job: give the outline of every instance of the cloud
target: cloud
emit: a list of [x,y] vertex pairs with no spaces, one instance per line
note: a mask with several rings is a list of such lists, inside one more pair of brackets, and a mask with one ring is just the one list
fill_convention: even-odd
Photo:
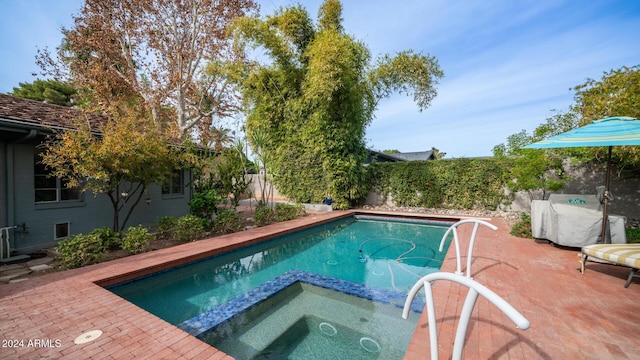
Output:
[[[442,35],[436,44],[442,44],[440,63],[446,73],[431,107],[420,114],[409,98],[395,97],[382,102],[367,135],[372,146],[379,149],[401,147],[400,151],[418,151],[435,146],[453,156],[489,155],[493,146],[505,141],[506,137],[523,129],[531,131],[551,115],[551,109],[565,110],[574,101],[571,88],[582,83],[588,78],[599,79],[604,71],[624,65],[633,65],[639,53],[637,47],[630,49],[638,29],[638,14],[624,18],[605,13],[595,16],[591,11],[600,10],[596,4],[592,9],[576,9],[580,4],[569,2],[562,4],[539,4],[519,13],[513,10],[521,4],[511,5],[498,2],[484,3],[450,7],[442,14],[458,13],[455,21],[449,24],[442,20],[432,26],[442,26]],[[570,10],[577,14],[574,19],[565,13]],[[503,6],[496,9],[491,8],[496,4]],[[549,21],[541,22],[541,15]],[[477,13],[484,8],[490,11]]]
[[[637,35],[640,31],[640,3],[626,0],[595,0],[586,2],[577,0],[488,0],[480,1],[420,0],[397,2],[377,0],[366,1],[342,0],[345,31],[368,46],[373,56],[410,49],[436,56],[445,74],[438,88],[438,94],[430,108],[420,112],[410,97],[397,95],[382,101],[366,134],[370,146],[380,150],[394,148],[403,151],[427,150],[434,146],[452,156],[490,156],[492,147],[505,141],[508,136],[524,129],[531,131],[548,117],[553,109],[564,110],[573,102],[572,87],[584,83],[587,78],[600,79],[604,71],[638,64],[640,57]],[[5,35],[0,40],[5,55],[0,66],[0,92],[10,91],[19,82],[32,81],[31,72],[38,70],[34,62],[36,48],[55,48],[61,41],[60,27],[71,24],[71,16],[84,4],[82,0],[52,1],[7,1],[0,16],[0,29]],[[262,15],[272,14],[278,7],[298,5],[298,0],[259,0]],[[322,0],[307,0],[302,3],[312,19],[316,19]]]

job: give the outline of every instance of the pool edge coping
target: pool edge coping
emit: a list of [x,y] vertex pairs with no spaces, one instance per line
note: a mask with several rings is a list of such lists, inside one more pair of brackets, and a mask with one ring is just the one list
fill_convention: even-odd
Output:
[[[173,253],[173,250],[191,247],[201,247],[210,243],[206,249],[165,260],[160,260],[154,264],[127,270],[117,274],[99,278],[91,281],[104,289],[115,285],[176,267],[203,260],[210,257],[253,245],[295,232],[349,217],[354,215],[353,211],[340,212],[332,212],[331,216],[327,216],[312,222],[313,218],[319,216],[315,214],[294,220],[307,220],[296,226],[282,226],[283,222],[225,235],[218,236],[195,241],[137,255],[130,256],[112,261],[113,265],[121,259],[131,259],[135,257],[140,257],[150,254],[158,254]],[[226,240],[227,244],[218,244]],[[260,234],[252,236],[255,232]],[[273,230],[266,233],[269,229]]]
[[[137,258],[169,254],[167,259],[159,259],[153,264],[141,267],[132,267],[114,275],[112,270],[109,276],[99,276],[91,282],[105,289],[115,285],[176,267],[181,266],[227,252],[273,239],[285,235],[349,217],[359,215],[381,216],[399,219],[416,219],[454,222],[467,217],[461,216],[448,216],[416,213],[390,212],[355,209],[313,214],[286,222],[282,222],[230,234],[213,237],[171,247],[114,260],[104,264],[118,265],[118,262],[130,262]],[[204,245],[208,248],[194,252],[189,252],[189,247],[200,247]],[[187,254],[181,255],[176,253],[184,248]],[[301,224],[287,227],[297,221]],[[319,217],[316,221],[311,221]]]

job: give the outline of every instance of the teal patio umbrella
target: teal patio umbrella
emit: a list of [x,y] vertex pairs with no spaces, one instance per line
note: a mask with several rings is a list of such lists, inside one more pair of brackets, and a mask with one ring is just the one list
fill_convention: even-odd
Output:
[[607,206],[610,195],[609,191],[611,172],[611,155],[613,146],[636,146],[640,145],[640,120],[629,117],[612,117],[594,121],[590,124],[559,134],[538,142],[526,146],[523,148],[536,148],[540,149],[551,148],[584,147],[608,147],[608,154],[603,207],[603,217],[601,238],[604,243],[606,241],[607,215]]

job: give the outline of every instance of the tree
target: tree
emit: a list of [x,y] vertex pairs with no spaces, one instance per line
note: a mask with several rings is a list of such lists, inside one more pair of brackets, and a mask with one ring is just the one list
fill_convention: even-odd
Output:
[[608,117],[619,116],[624,116],[640,118],[640,65],[629,67],[626,66],[603,73],[603,77],[599,80],[589,79],[584,83],[575,87],[575,102],[579,109],[582,116],[582,120],[580,125],[588,124],[590,121]]
[[67,178],[69,187],[79,187],[84,191],[88,190],[96,194],[105,194],[109,199],[113,208],[113,231],[122,231],[132,213],[150,184],[164,181],[178,165],[178,157],[171,149],[164,136],[156,130],[152,123],[150,115],[147,111],[145,118],[138,115],[146,113],[140,109],[123,108],[111,110],[112,118],[105,122],[99,132],[87,126],[86,115],[78,117],[75,130],[60,131],[46,144],[46,148],[41,161],[52,170],[52,176]]
[[362,165],[367,155],[364,140],[365,130],[373,118],[374,111],[379,100],[397,91],[411,93],[421,109],[427,108],[436,92],[434,87],[443,75],[434,57],[415,54],[411,51],[381,56],[374,67],[365,45],[346,34],[342,26],[342,4],[336,0],[327,0],[320,7],[317,27],[300,5],[280,10],[263,20],[253,17],[240,18],[234,22],[233,29],[236,42],[240,47],[261,46],[272,61],[267,64],[251,63],[245,69],[240,87],[247,110],[246,130],[251,140],[254,133],[262,133],[265,140],[263,150],[269,157],[275,183],[280,192],[297,202],[318,202],[327,197],[332,197],[340,209],[365,195],[365,170]]
[[223,194],[227,196],[232,195],[230,199],[233,206],[237,208],[242,195],[244,195],[251,182],[245,178],[247,160],[244,149],[244,144],[240,141],[236,141],[233,146],[224,149],[217,164],[218,176],[221,182]]
[[19,87],[14,87],[12,92],[8,95],[45,102],[47,103],[63,106],[72,106],[72,96],[76,94],[76,89],[68,83],[52,80],[42,80],[38,79],[31,83],[19,83]]
[[562,151],[542,151],[535,149],[522,149],[527,145],[553,135],[553,132],[559,131],[558,122],[553,119],[566,119],[567,115],[559,114],[554,117],[548,118],[546,124],[540,125],[531,135],[525,130],[509,136],[506,143],[495,146],[493,150],[495,158],[513,158],[513,162],[509,172],[507,186],[512,192],[527,191],[531,199],[534,200],[534,191],[542,189],[542,198],[545,199],[547,192],[558,191],[564,187],[565,181],[570,180],[564,171]]
[[230,0],[226,1],[206,0],[94,0],[85,2],[71,29],[63,29],[64,43],[58,48],[56,60],[47,49],[38,53],[38,61],[46,74],[60,78],[66,76],[92,100],[92,105],[109,106],[141,97],[150,110],[156,126],[165,126],[173,129],[178,134],[185,134],[196,129],[198,124],[206,118],[227,116],[237,109],[235,93],[221,72],[205,72],[206,61],[211,60],[222,62],[241,60],[233,49],[227,35],[227,27],[233,18],[244,15],[256,9],[256,5],[250,0]]
[[[512,191],[543,189],[543,198],[547,190],[552,191],[562,189],[565,180],[569,180],[564,173],[562,159],[572,157],[580,161],[603,164],[606,160],[605,148],[592,147],[538,150],[521,149],[524,146],[587,124],[594,120],[608,117],[621,116],[640,117],[640,66],[633,66],[605,72],[601,80],[589,79],[584,83],[573,88],[575,91],[574,102],[566,112],[557,112],[536,128],[530,136],[525,130],[508,137],[506,144],[497,145],[493,150],[495,156],[514,156],[516,160],[510,175],[513,180],[508,185]],[[616,164],[620,174],[622,170],[627,168],[636,169],[640,166],[640,148],[631,146],[613,147],[612,161]]]
[[207,146],[212,148],[217,151],[221,151],[225,148],[234,143],[234,132],[227,128],[218,127],[212,126],[206,141],[202,142]]
[[[625,116],[640,119],[640,65],[630,67],[624,66],[618,69],[614,69],[603,73],[603,77],[599,80],[589,79],[584,83],[575,87],[575,105],[578,112],[581,116],[580,127],[594,120],[608,117]],[[627,168],[640,170],[640,147],[634,146],[613,147],[612,159],[619,172]],[[590,156],[604,161],[607,157],[605,148],[591,148]]]
[[251,138],[250,140],[253,145],[255,155],[254,166],[257,170],[258,175],[257,179],[260,193],[260,199],[255,198],[260,206],[266,206],[273,202],[273,183],[270,175],[271,167],[270,155],[265,150],[265,144],[268,142],[263,133],[259,131],[256,131],[251,134]]

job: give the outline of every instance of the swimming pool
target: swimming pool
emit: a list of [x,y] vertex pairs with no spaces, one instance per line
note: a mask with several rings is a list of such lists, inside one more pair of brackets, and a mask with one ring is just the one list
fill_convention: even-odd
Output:
[[[354,298],[342,303],[352,306],[363,298],[376,306],[368,305],[363,307],[375,308],[386,304],[402,304],[406,292],[418,278],[438,270],[446,252],[438,252],[437,247],[449,223],[439,224],[364,217],[352,217],[288,235],[240,250],[125,283],[112,286],[109,290],[154,314],[225,351],[212,337],[216,327],[229,323],[240,314],[279,294],[289,293],[300,283],[304,284],[303,298],[319,292],[310,289],[320,288],[331,291],[322,295],[326,304],[331,297],[346,295]],[[329,319],[306,313],[283,330],[282,334],[292,334],[290,329],[315,328],[308,324],[326,323],[336,328],[353,328],[352,324],[341,325]],[[272,340],[250,356],[264,356],[265,349],[289,338],[283,335]],[[406,323],[410,333],[406,338],[405,349],[416,323]],[[364,340],[363,349],[378,348],[372,341]],[[385,339],[371,340],[385,343]],[[309,338],[316,336],[310,332]],[[286,298],[283,302],[292,302]]]

